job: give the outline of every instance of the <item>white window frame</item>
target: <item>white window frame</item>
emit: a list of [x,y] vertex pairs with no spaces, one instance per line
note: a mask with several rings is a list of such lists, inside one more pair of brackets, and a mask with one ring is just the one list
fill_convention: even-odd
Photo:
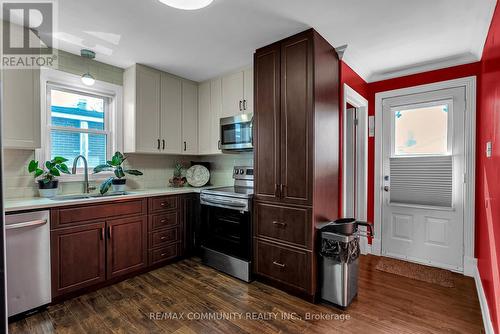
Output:
[[[76,132],[102,133],[107,135],[106,158],[109,160],[115,151],[121,151],[123,146],[123,122],[122,118],[123,112],[123,90],[122,86],[96,80],[95,84],[91,87],[85,86],[81,81],[81,76],[52,69],[43,68],[41,71],[41,85],[40,89],[41,99],[41,106],[42,148],[35,151],[35,156],[37,160],[43,162],[50,159],[51,155],[50,148],[50,129],[61,129],[60,127],[51,127],[50,98],[49,93],[51,87],[65,91],[77,92],[88,95],[105,97],[109,99],[107,104],[108,110],[105,111],[105,131],[87,131],[80,129],[75,129]],[[78,168],[75,175],[69,175],[63,174],[57,179],[62,182],[68,182],[83,181],[83,168]],[[112,172],[104,172],[97,174],[93,174],[92,168],[89,168],[89,180],[102,180],[112,175]],[[68,161],[68,167],[71,169],[73,161]],[[64,127],[65,131],[72,130]]]

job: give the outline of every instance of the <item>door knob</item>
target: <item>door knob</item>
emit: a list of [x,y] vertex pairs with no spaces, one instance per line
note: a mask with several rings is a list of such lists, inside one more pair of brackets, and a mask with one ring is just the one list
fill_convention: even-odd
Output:
[[384,188],[383,188],[385,192],[389,192],[390,189],[389,186],[384,186]]

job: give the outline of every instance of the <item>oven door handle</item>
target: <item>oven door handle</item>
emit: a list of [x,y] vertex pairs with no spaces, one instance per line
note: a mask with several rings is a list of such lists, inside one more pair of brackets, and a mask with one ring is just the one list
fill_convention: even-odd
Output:
[[246,204],[232,201],[221,200],[217,200],[210,198],[202,198],[204,202],[216,204],[229,206],[239,208],[245,208],[246,206]]

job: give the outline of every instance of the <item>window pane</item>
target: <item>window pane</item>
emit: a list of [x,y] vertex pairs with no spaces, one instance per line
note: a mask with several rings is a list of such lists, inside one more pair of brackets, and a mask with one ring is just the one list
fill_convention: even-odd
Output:
[[106,98],[94,97],[81,94],[53,89],[51,91],[51,121],[53,126],[61,126],[77,128],[104,130],[104,121],[105,99]]
[[448,115],[449,107],[446,103],[442,105],[406,110],[395,111],[394,116],[395,122],[395,155],[420,155],[424,154],[431,155],[442,155],[448,153]]
[[[93,167],[106,162],[106,135],[102,134],[91,134],[75,132],[55,130],[51,130],[51,158],[57,156],[61,156],[69,160],[69,165],[71,165],[75,157],[79,155],[83,155],[87,158],[89,167]],[[84,167],[82,162],[80,159],[78,167]]]

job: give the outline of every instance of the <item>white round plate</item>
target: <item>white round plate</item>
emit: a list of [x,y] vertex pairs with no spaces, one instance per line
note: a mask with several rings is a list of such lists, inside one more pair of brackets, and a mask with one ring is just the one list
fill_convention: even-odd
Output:
[[186,175],[187,182],[192,186],[195,187],[201,187],[207,184],[210,178],[210,174],[208,169],[205,167],[201,165],[194,165],[187,170]]

